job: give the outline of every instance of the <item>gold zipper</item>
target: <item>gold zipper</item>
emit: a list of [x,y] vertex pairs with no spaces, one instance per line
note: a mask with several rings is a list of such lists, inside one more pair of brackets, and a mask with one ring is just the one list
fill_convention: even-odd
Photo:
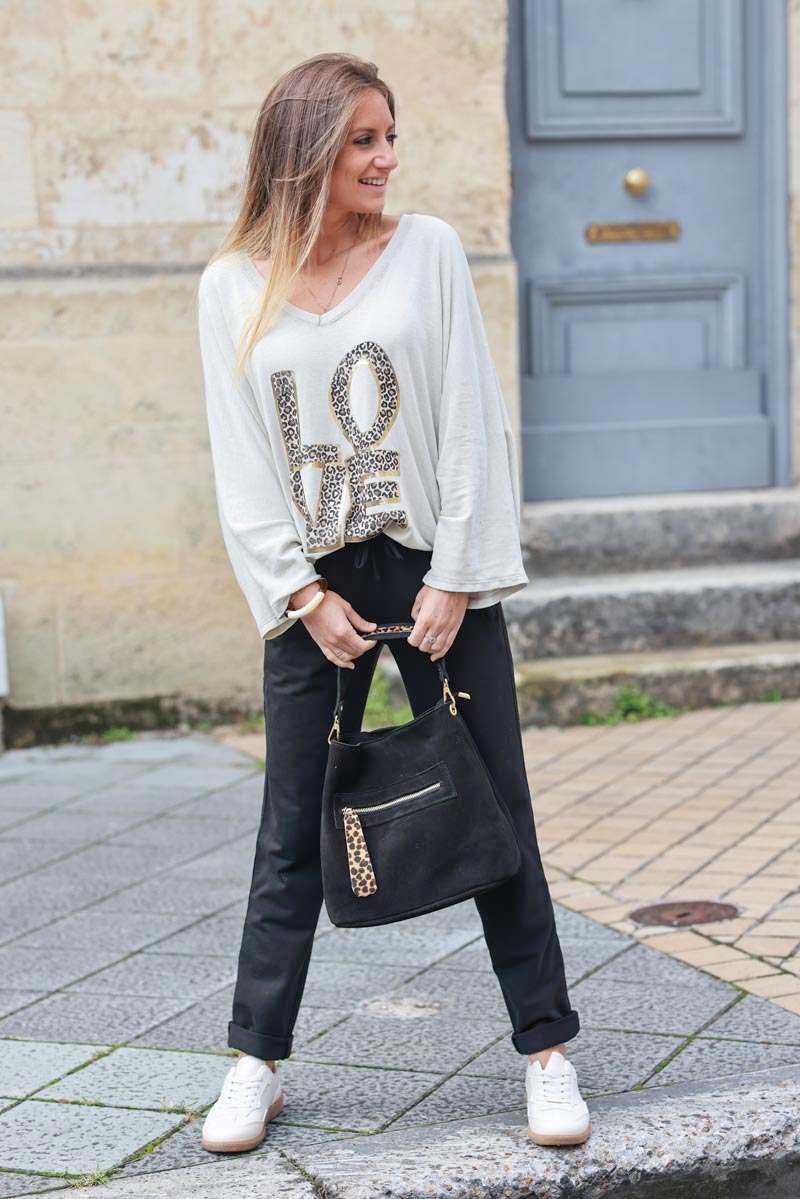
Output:
[[363,812],[373,812],[428,793],[441,787],[441,780],[422,788],[379,804],[356,808],[347,806],[342,808],[351,887],[352,891],[358,896],[365,897],[377,891],[377,882],[359,816]]
[[342,809],[343,812],[349,811],[358,813],[367,812],[372,812],[427,793],[431,791],[435,790],[441,786],[441,781],[438,781],[426,787],[379,804],[355,808],[347,807]]

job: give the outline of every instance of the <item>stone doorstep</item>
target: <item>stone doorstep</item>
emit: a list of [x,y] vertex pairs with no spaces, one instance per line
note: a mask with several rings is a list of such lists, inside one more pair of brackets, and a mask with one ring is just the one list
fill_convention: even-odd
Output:
[[[525,1113],[456,1120],[443,1124],[387,1131],[378,1136],[347,1135],[279,1154],[269,1150],[208,1165],[166,1170],[158,1174],[112,1180],[102,1189],[112,1199],[228,1199],[232,1195],[311,1199],[323,1193],[342,1199],[378,1199],[389,1194],[408,1199],[461,1199],[505,1194],[550,1199],[610,1199],[620,1196],[677,1196],[679,1186],[682,1199],[701,1199],[725,1179],[730,1197],[766,1193],[784,1196],[800,1160],[797,1113],[800,1108],[800,1066],[748,1073],[747,1082],[723,1079],[589,1100],[593,1133],[583,1146],[556,1149],[537,1147],[528,1139]],[[95,1195],[96,1188],[70,1188],[74,1196]]]
[[752,642],[771,643],[774,638],[796,640],[800,634],[800,558],[775,561],[732,563],[585,576],[532,577],[527,586],[502,601],[508,624],[510,641],[515,659],[646,650],[651,647],[702,646]]
[[673,566],[795,557],[800,549],[800,488],[785,487],[544,501],[524,501],[521,510],[521,539],[526,568],[533,577],[573,573],[595,574],[613,570],[639,570]]
[[800,641],[774,641],[767,643],[747,643],[524,660],[515,663],[515,674],[522,725],[569,725],[584,711],[611,713],[620,686],[636,687],[654,700],[695,709],[711,705],[759,701],[766,692],[776,690],[786,699],[800,697]]

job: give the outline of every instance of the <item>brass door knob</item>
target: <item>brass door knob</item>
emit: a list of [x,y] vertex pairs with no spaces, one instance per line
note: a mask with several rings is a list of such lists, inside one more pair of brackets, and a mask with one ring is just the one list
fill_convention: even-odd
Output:
[[647,171],[643,168],[631,168],[626,173],[624,177],[624,187],[629,194],[636,196],[643,194],[650,187],[650,178]]

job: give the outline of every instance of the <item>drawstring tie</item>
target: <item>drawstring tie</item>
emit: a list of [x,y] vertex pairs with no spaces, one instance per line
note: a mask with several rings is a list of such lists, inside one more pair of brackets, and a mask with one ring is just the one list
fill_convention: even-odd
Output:
[[402,549],[394,539],[381,532],[357,543],[353,557],[353,567],[362,568],[369,563],[372,573],[372,577],[376,580],[380,580],[381,575],[378,557],[377,543],[382,544],[384,552],[398,559],[403,557]]

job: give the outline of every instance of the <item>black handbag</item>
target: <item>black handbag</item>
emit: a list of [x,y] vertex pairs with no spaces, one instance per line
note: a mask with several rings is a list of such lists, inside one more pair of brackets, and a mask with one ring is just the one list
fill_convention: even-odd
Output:
[[[512,817],[490,774],[451,691],[444,656],[434,662],[442,684],[442,698],[406,724],[342,735],[339,727],[345,691],[342,681],[343,667],[337,667],[337,695],[324,783],[320,838],[323,891],[328,918],[337,927],[371,926],[394,922],[439,909],[484,892],[510,879],[521,866],[521,853]],[[385,624],[362,636],[369,640],[408,636],[414,623]]]

